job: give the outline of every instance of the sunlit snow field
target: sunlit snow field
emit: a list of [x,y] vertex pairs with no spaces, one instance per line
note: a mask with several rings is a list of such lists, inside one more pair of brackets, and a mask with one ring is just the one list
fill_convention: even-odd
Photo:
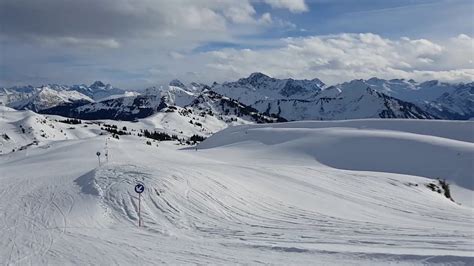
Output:
[[[106,136],[99,135],[100,130],[93,126],[72,129],[60,123],[43,129],[56,136],[20,151],[0,154],[0,264],[155,264],[159,263],[244,264],[270,263],[275,264],[396,264],[449,263],[474,264],[473,162],[474,158],[473,122],[394,120],[357,120],[336,122],[302,122],[231,127],[214,135],[199,145],[197,149],[166,142],[147,144],[145,138],[129,136],[108,140],[109,162],[102,157],[100,168],[95,153],[104,150]],[[10,111],[0,121],[0,126],[17,142],[29,143],[28,136],[15,131],[15,123],[29,123],[33,128],[39,127],[30,112]],[[446,179],[451,185],[454,202],[426,187],[428,183],[437,183],[436,178]],[[142,198],[143,227],[137,227],[138,198],[132,187],[138,182],[143,182],[146,188]],[[12,144],[2,139],[2,148]]]

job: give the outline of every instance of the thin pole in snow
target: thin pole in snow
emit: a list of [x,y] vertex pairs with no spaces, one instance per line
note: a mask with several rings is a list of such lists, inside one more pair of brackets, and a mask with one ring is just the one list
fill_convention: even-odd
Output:
[[142,224],[141,223],[141,192],[139,195],[139,203],[138,214],[139,218],[138,221],[138,225],[140,228]]
[[106,162],[110,161],[109,160],[109,156],[108,143],[108,138],[106,138],[105,148],[105,152]]

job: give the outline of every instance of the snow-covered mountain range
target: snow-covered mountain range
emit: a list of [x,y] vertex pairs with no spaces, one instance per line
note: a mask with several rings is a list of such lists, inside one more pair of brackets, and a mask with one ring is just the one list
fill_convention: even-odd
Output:
[[133,120],[150,116],[158,112],[169,111],[171,106],[196,111],[204,108],[226,121],[239,118],[249,122],[276,120],[328,120],[374,118],[442,119],[455,120],[467,120],[474,117],[474,82],[454,84],[436,81],[417,82],[413,80],[396,79],[388,80],[373,78],[366,80],[355,80],[331,86],[326,85],[320,79],[302,80],[273,78],[261,73],[253,73],[249,77],[240,79],[234,82],[215,83],[210,86],[198,83],[185,84],[177,80],[172,80],[167,87],[151,87],[141,92],[129,93],[98,81],[89,86],[83,85],[66,86],[49,85],[36,88],[31,86],[0,89],[0,100],[3,104],[16,109],[28,109],[38,112],[87,119],[104,119]]
[[278,115],[290,120],[333,120],[350,119],[373,118],[398,118],[421,119],[434,119],[438,117],[423,110],[414,104],[392,97],[366,86],[357,86],[342,89],[333,86],[323,90],[311,98],[305,100],[295,99],[261,100],[254,104],[255,108],[265,113]]
[[71,117],[87,119],[100,119],[133,120],[147,117],[157,112],[171,112],[180,108],[184,108],[195,113],[203,113],[203,116],[216,114],[224,120],[235,118],[244,118],[255,122],[260,121],[265,122],[276,121],[279,117],[266,116],[260,113],[255,109],[251,107],[212,91],[208,87],[204,85],[198,88],[195,86],[186,86],[182,84],[178,87],[173,81],[167,89],[148,88],[143,94],[104,100],[97,102],[93,102],[76,107],[70,108],[65,111],[64,106],[58,106],[48,109],[43,109],[42,112],[52,114],[65,115]]
[[275,79],[261,73],[253,73],[248,78],[240,79],[235,82],[226,82],[222,84],[213,84],[211,89],[254,107],[259,111],[269,114],[273,113],[289,120],[305,120],[309,119],[326,120],[364,118],[406,118],[429,119],[437,118],[446,119],[469,119],[474,116],[474,83],[467,83],[453,84],[436,81],[430,81],[419,83],[412,80],[397,79],[389,80],[374,78],[367,80],[354,80],[332,86],[327,86],[318,79],[309,80]]
[[58,106],[64,105],[75,106],[86,104],[91,102],[103,100],[109,97],[125,96],[128,93],[118,88],[111,87],[113,86],[109,84],[105,84],[100,81],[97,81],[89,86],[85,85],[76,85],[70,86],[53,84],[45,85],[38,87],[29,86],[6,88],[0,88],[0,104],[8,106],[17,109],[27,109],[37,112]]

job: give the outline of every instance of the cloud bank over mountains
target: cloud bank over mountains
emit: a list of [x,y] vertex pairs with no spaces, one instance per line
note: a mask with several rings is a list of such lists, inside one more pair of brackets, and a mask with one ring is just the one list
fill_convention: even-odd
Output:
[[281,46],[274,48],[257,50],[245,49],[226,49],[207,53],[203,58],[208,58],[209,62],[207,66],[232,78],[240,76],[263,69],[272,76],[280,77],[319,78],[326,82],[333,83],[344,81],[351,79],[377,77],[390,79],[395,77],[420,80],[439,79],[449,81],[465,81],[474,79],[474,73],[472,55],[473,38],[463,34],[438,43],[424,39],[411,39],[406,37],[398,39],[388,39],[372,33],[350,34],[345,33],[336,35],[302,37],[304,38],[289,38],[282,40]]

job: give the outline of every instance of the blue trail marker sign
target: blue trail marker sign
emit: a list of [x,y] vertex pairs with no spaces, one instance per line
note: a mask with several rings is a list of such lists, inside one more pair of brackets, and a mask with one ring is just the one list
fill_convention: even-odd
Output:
[[141,194],[144,190],[144,185],[142,184],[137,184],[135,187],[135,192],[139,194]]
[[139,183],[137,184],[136,184],[134,188],[135,192],[139,194],[139,199],[138,216],[138,226],[140,227],[142,226],[141,213],[141,195],[144,191],[145,188],[143,184]]

